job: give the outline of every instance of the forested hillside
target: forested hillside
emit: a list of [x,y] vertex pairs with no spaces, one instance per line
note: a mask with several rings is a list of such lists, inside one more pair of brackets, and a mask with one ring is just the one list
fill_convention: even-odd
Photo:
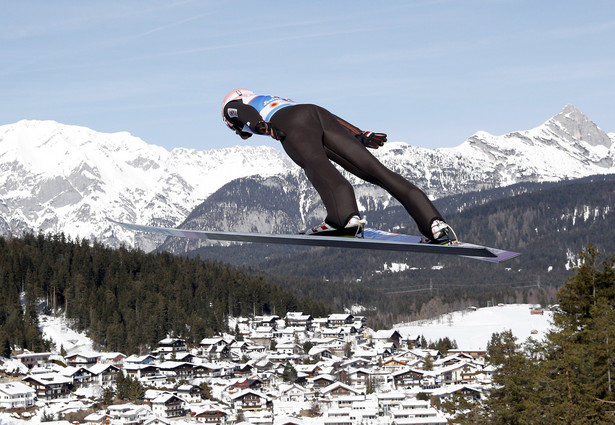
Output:
[[[398,320],[438,314],[471,304],[486,305],[490,303],[516,301],[554,303],[556,290],[571,274],[569,263],[590,242],[606,252],[615,252],[615,215],[612,207],[615,203],[615,181],[612,176],[596,176],[590,178],[554,183],[528,183],[441,199],[436,202],[462,239],[522,252],[520,257],[501,264],[485,264],[466,258],[380,252],[361,252],[338,249],[311,249],[300,247],[282,247],[245,244],[241,246],[204,248],[197,251],[202,258],[218,259],[255,268],[274,275],[312,277],[317,281],[302,280],[299,287],[286,286],[297,294],[309,295],[335,303],[334,307],[340,309],[357,304],[377,309],[370,316],[381,316],[379,323],[389,324]],[[413,234],[416,230],[401,207],[394,206],[379,212],[370,212],[367,219],[375,228],[392,229],[401,223],[409,224],[405,230]],[[336,287],[341,280],[359,291]],[[399,272],[391,272],[393,263],[403,265]]]
[[0,346],[4,353],[10,348],[48,349],[47,343],[42,340],[38,329],[37,311],[41,308],[51,312],[64,312],[78,330],[88,330],[89,335],[100,348],[138,354],[141,348],[152,347],[161,339],[169,335],[185,338],[188,343],[198,343],[203,337],[227,330],[226,320],[229,315],[268,314],[283,314],[289,310],[306,310],[318,315],[329,312],[324,305],[296,297],[287,290],[282,290],[275,280],[240,271],[228,265],[175,256],[167,253],[149,254],[136,250],[107,248],[97,243],[91,244],[85,240],[79,242],[68,240],[62,236],[27,235],[22,238],[0,238]]

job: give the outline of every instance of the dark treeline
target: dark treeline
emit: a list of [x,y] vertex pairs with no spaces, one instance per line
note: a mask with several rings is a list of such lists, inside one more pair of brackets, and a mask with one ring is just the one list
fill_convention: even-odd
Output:
[[330,311],[322,304],[298,298],[262,276],[248,273],[224,264],[179,257],[168,253],[148,254],[143,251],[123,248],[112,249],[84,240],[77,242],[68,240],[63,236],[26,235],[22,238],[0,238],[0,347],[5,355],[9,348],[25,348],[38,351],[50,348],[38,331],[38,311],[42,306],[49,313],[63,312],[77,330],[87,330],[89,335],[101,349],[131,353],[142,352],[167,336],[184,337],[188,343],[198,343],[203,337],[227,330],[226,320],[229,315],[274,314],[283,315],[287,311],[304,310],[314,314],[325,314]]

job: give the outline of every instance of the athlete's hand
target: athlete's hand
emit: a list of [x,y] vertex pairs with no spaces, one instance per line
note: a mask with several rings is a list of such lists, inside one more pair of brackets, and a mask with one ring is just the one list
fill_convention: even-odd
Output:
[[235,129],[236,134],[240,136],[244,141],[252,136],[252,133],[242,131],[238,129]]
[[369,148],[376,149],[383,145],[387,140],[387,135],[383,133],[377,133],[366,131],[361,133],[354,136],[365,146]]
[[278,129],[272,125],[268,122],[261,121],[256,124],[255,128],[258,134],[266,134],[277,140],[282,141],[285,139],[286,135],[282,130]]

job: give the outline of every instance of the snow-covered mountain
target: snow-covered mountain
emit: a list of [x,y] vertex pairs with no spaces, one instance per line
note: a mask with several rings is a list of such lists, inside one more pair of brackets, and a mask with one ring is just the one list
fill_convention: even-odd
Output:
[[171,151],[145,142],[125,132],[110,134],[96,132],[87,128],[60,124],[52,121],[24,121],[0,127],[0,233],[20,234],[25,230],[55,233],[63,232],[72,237],[95,239],[115,245],[119,242],[132,242],[133,234],[126,233],[107,222],[106,217],[135,222],[172,226],[182,221],[193,208],[226,183],[234,179],[254,174],[272,175],[287,171],[292,163],[283,153],[271,148],[247,146],[205,151],[198,151],[178,148]]
[[377,156],[390,167],[406,176],[434,198],[486,188],[494,188],[522,182],[554,181],[615,172],[615,133],[607,134],[572,105],[566,105],[562,111],[537,128],[525,131],[519,131],[500,136],[495,136],[482,131],[476,133],[459,146],[453,148],[427,149],[400,143],[387,144],[377,152]]
[[[95,238],[112,246],[124,242],[150,250],[157,242],[122,230],[106,222],[105,217],[132,222],[169,226],[178,225],[201,203],[226,184],[236,179],[251,176],[260,181],[283,186],[283,193],[300,198],[297,203],[300,220],[308,223],[323,212],[299,169],[281,152],[272,148],[243,146],[224,149],[199,151],[178,148],[168,151],[124,132],[111,134],[101,133],[85,128],[60,124],[52,121],[21,121],[15,124],[0,126],[0,232],[18,234],[25,230],[64,233],[73,237]],[[434,198],[486,188],[494,188],[526,181],[552,181],[598,174],[615,173],[615,133],[607,134],[572,105],[567,105],[561,112],[537,128],[496,136],[479,131],[457,147],[434,149],[416,147],[400,142],[391,142],[374,152],[386,165],[412,181]],[[383,208],[391,200],[381,190],[353,179],[363,206],[368,210],[372,204]],[[241,209],[234,205],[232,214],[246,214]]]

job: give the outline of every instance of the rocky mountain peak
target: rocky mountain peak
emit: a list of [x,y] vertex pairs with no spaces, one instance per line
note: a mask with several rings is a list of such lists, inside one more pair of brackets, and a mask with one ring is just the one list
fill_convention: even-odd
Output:
[[585,142],[592,146],[603,146],[607,148],[611,147],[612,141],[606,133],[573,105],[569,104],[562,109],[562,111],[550,119],[545,124],[549,129],[558,136],[578,142]]

